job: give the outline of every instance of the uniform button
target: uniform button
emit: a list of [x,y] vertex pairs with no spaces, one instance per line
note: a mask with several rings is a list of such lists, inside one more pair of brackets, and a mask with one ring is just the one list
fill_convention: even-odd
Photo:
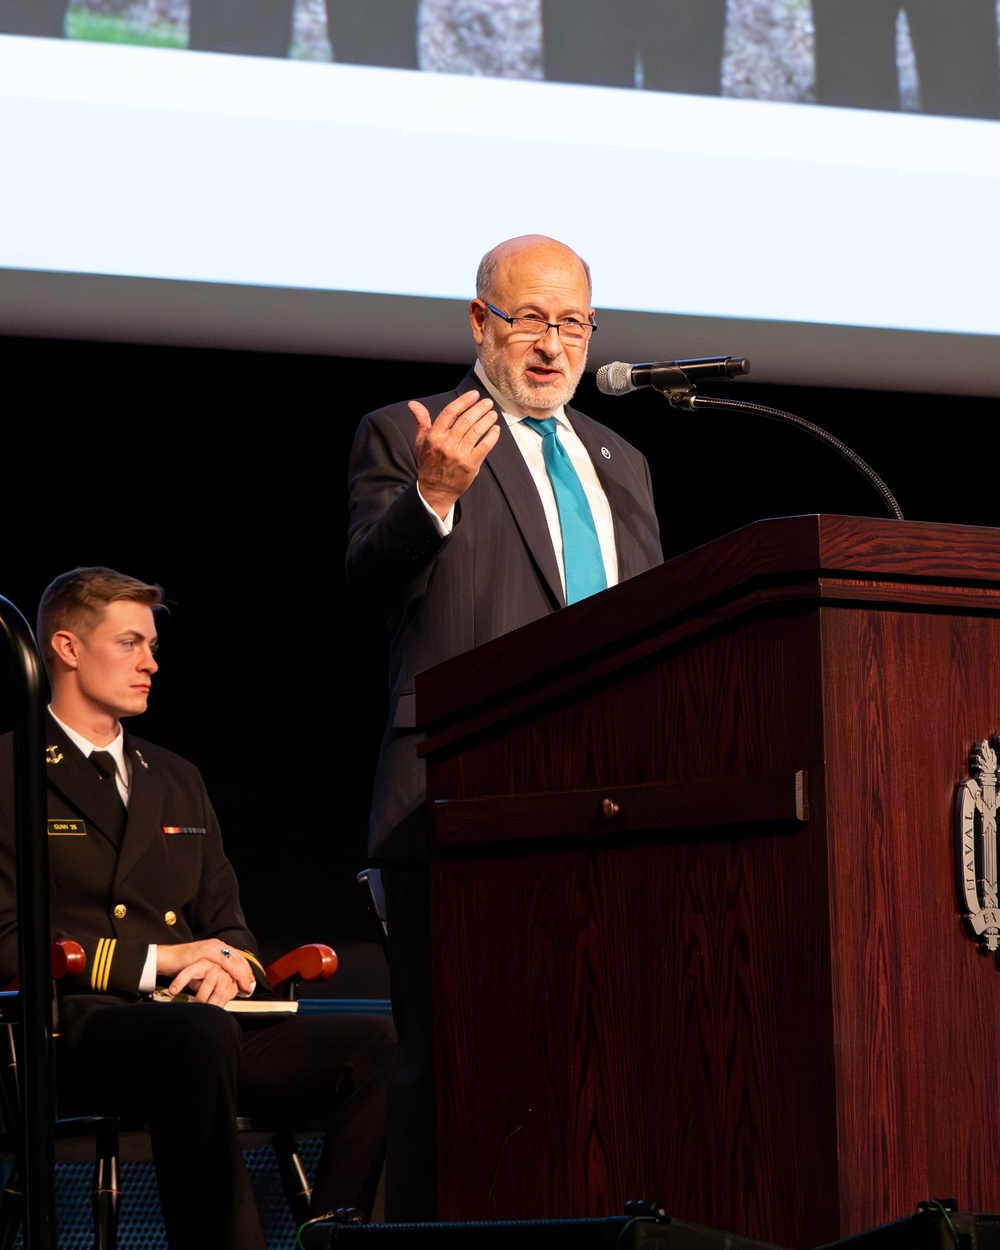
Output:
[[127,914],[127,907],[123,904],[116,904],[113,910],[113,914],[116,919],[123,919]]
[[165,913],[164,918],[166,924],[171,926],[176,924],[177,919],[176,914],[173,910],[169,910]]

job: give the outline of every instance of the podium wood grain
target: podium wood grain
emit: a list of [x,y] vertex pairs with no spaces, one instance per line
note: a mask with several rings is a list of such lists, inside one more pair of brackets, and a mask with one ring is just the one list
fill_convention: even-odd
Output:
[[[993,1146],[1000,1077],[992,1036],[1000,1011],[1000,970],[964,936],[955,895],[952,806],[972,742],[1000,729],[1000,534],[992,530],[820,517],[761,522],[430,672],[417,689],[428,724],[428,788],[443,834],[432,872],[441,1213],[449,1219],[608,1215],[632,1197],[659,1198],[674,1216],[795,1246],[813,1246],[909,1213],[920,1198],[955,1195],[965,1209],[1000,1209],[1000,1160]],[[803,777],[804,821],[787,794]]]

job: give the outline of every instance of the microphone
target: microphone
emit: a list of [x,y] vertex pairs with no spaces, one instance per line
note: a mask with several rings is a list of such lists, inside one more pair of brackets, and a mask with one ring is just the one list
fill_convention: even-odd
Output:
[[618,361],[603,366],[597,371],[596,379],[599,390],[604,394],[619,396],[644,387],[665,388],[676,388],[679,383],[692,384],[696,381],[711,378],[731,378],[751,371],[747,358],[715,357],[637,364],[631,365]]

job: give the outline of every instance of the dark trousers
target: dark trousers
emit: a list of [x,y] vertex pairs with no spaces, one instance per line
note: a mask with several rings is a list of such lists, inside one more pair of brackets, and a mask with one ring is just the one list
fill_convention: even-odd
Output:
[[313,1210],[321,1213],[343,1205],[372,1209],[384,1157],[386,1084],[396,1036],[390,1022],[378,1017],[338,1015],[294,1017],[243,1026],[237,1016],[210,1005],[130,1003],[111,998],[63,1003],[64,1049],[60,1052],[61,1110],[112,1114],[148,1124],[169,1245],[177,1250],[264,1250],[265,1245],[237,1133],[236,1114],[257,1117],[270,1128],[301,1127],[320,1120],[326,1124],[326,1138],[314,1189]]
[[896,56],[896,22],[901,7],[906,10],[916,61],[922,110],[929,113],[982,118],[1000,118],[1000,61],[995,0],[832,0],[813,0],[816,58],[815,92],[818,103],[848,107],[894,110],[899,108],[899,89]]
[[[399,68],[417,68],[417,0],[327,0],[328,33],[335,61]],[[294,10],[293,0],[191,0],[189,45],[192,49],[280,57],[287,56],[291,40]]]
[[551,80],[624,87],[634,87],[636,60],[641,57],[644,87],[655,90],[712,95],[720,94],[726,11],[726,0],[543,0],[543,45],[545,77]]
[[341,0],[327,0],[327,19],[328,33],[335,61],[394,68],[418,68],[417,20],[418,0]]
[[0,33],[37,36],[59,37],[63,35],[68,4],[68,0],[0,0]]
[[190,49],[276,57],[287,57],[291,41],[295,0],[191,0],[189,24],[189,45]]

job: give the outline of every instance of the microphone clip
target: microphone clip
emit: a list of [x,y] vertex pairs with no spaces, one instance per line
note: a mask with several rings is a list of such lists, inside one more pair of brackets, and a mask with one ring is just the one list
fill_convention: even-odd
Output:
[[660,365],[651,376],[650,386],[664,396],[672,407],[689,411],[694,410],[694,399],[698,393],[695,385],[679,366],[665,366]]

